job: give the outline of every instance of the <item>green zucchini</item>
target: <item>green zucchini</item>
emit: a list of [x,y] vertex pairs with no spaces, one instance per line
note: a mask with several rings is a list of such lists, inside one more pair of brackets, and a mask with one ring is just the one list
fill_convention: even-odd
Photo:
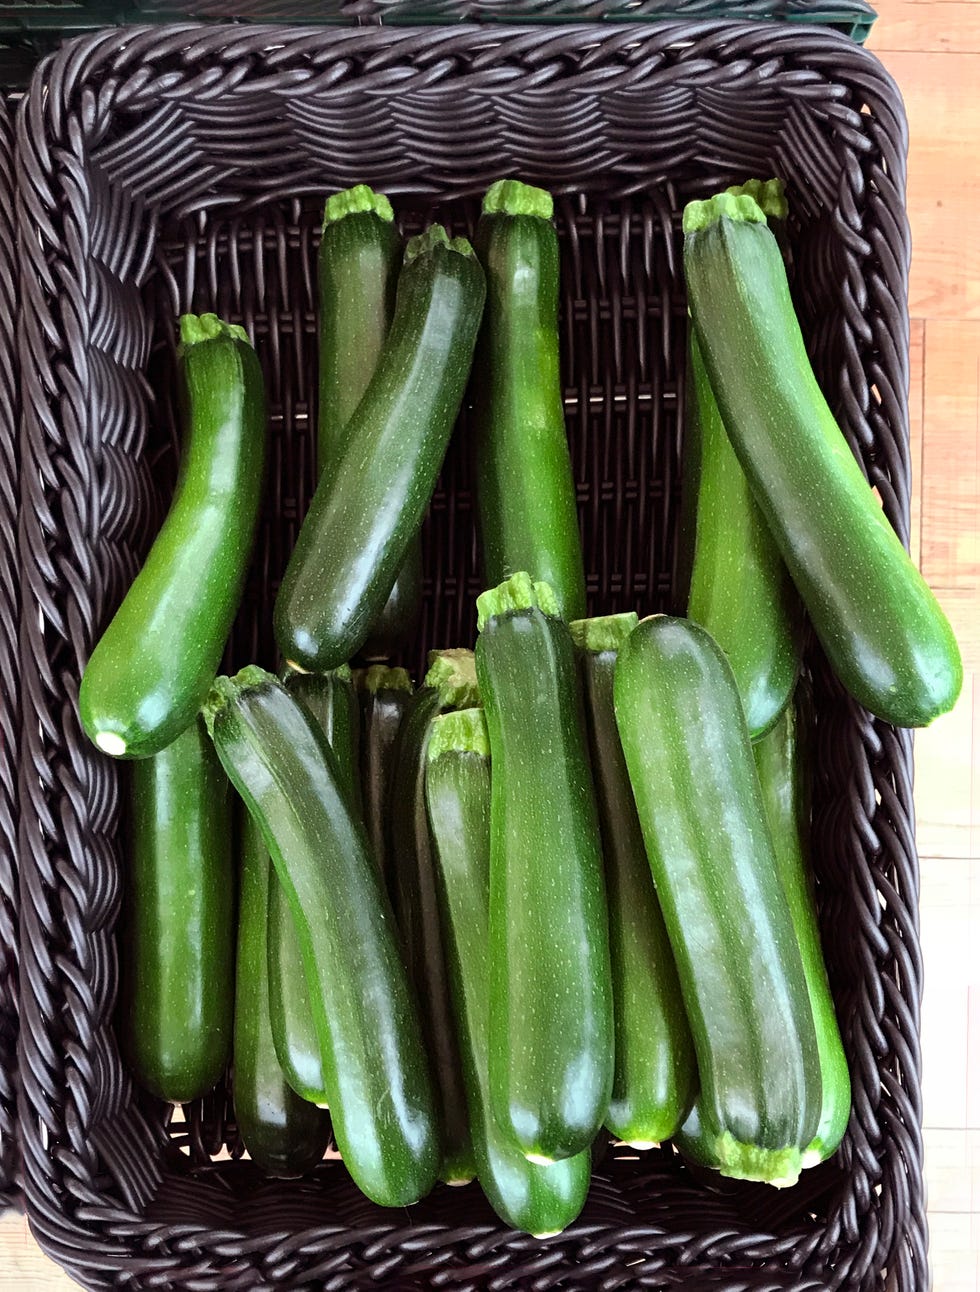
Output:
[[816,1132],[804,1156],[804,1167],[825,1160],[836,1151],[847,1128],[851,1104],[850,1078],[823,957],[809,857],[810,815],[810,790],[806,732],[799,703],[788,707],[778,725],[753,748],[779,873],[787,897],[803,964],[816,1031],[822,1086],[822,1108]]
[[[286,897],[272,869],[270,880],[268,923],[269,1010],[275,1048],[282,1071],[293,1090],[305,1099],[325,1106],[328,1099],[300,945]],[[288,673],[283,682],[287,690],[317,723],[335,756],[342,788],[355,816],[361,816],[360,785],[358,774],[358,708],[349,668],[344,666],[326,675]]]
[[449,240],[440,225],[409,241],[398,285],[394,317],[370,383],[344,433],[344,448],[333,470],[320,481],[292,553],[275,605],[274,622],[277,641],[286,660],[310,671],[323,671],[347,661],[360,649],[382,610],[410,544],[420,529],[466,386],[485,295],[484,274],[466,239]]
[[193,722],[213,680],[241,598],[258,518],[265,452],[265,414],[262,373],[245,331],[206,314],[181,317],[179,357],[186,404],[186,436],[176,490],[167,516],[143,566],[87,663],[79,690],[79,711],[84,730],[102,751],[115,757],[142,758],[161,751]]
[[356,670],[354,677],[361,708],[361,725],[360,776],[364,818],[373,858],[390,894],[394,891],[394,875],[388,849],[388,821],[398,748],[399,733],[412,702],[412,684],[406,669],[373,665],[364,670]]
[[724,650],[734,671],[751,736],[754,740],[773,727],[790,701],[800,668],[801,625],[797,595],[792,581],[728,439],[705,369],[694,332],[690,337],[691,396],[688,405],[684,487],[696,494],[693,556],[686,615],[706,629]]
[[718,1130],[711,1151],[723,1174],[781,1185],[794,1183],[818,1124],[822,1092],[817,1042],[804,971],[787,898],[780,882],[747,728],[732,669],[723,652],[703,628],[686,620],[658,616],[641,621],[620,651],[613,684],[616,716],[650,864],[674,956],[698,1062],[703,1113]]
[[279,1065],[270,1022],[267,935],[267,896],[279,885],[258,825],[243,811],[241,834],[241,881],[235,1010],[233,1095],[237,1125],[246,1149],[254,1161],[270,1175],[293,1178],[313,1169],[323,1156],[329,1142],[330,1120],[326,1113],[299,1097],[288,1084]]
[[363,829],[350,808],[336,760],[318,726],[273,676],[252,665],[233,678],[217,678],[203,712],[225,770],[260,826],[293,916],[309,990],[335,1139],[353,1180],[369,1199],[384,1206],[406,1206],[425,1195],[435,1181],[439,1151],[433,1095],[414,1004],[399,953],[394,920]]
[[439,908],[435,864],[424,795],[425,757],[433,717],[447,709],[478,704],[474,656],[469,650],[448,650],[430,653],[430,666],[422,685],[413,698],[400,732],[389,814],[389,854],[392,859],[393,892],[396,917],[401,932],[405,961],[419,1006],[423,1035],[433,1072],[441,1115],[443,1156],[440,1177],[449,1184],[467,1183],[475,1174],[459,1051],[451,1004]]
[[532,1161],[546,1162],[570,1157],[588,1147],[606,1115],[613,1080],[613,1023],[610,960],[598,816],[589,765],[587,735],[573,643],[550,589],[520,572],[478,599],[477,675],[487,718],[493,762],[490,935],[490,1084],[493,1114]]
[[705,202],[691,202],[684,212],[684,265],[694,325],[705,366],[728,436],[835,672],[856,699],[878,717],[900,726],[924,726],[953,706],[962,686],[962,662],[950,625],[887,520],[831,412],[813,374],[793,307],[778,244],[751,196],[721,194]]
[[697,1091],[696,1061],[671,948],[655,891],[616,724],[613,696],[614,672],[618,652],[638,623],[636,613],[573,622],[569,627],[579,655],[602,837],[608,905],[615,1033],[615,1076],[605,1125],[613,1136],[638,1148],[647,1148],[673,1136],[690,1109]]
[[431,825],[449,970],[478,1178],[491,1206],[505,1223],[540,1238],[559,1233],[577,1217],[585,1201],[592,1161],[588,1150],[551,1164],[531,1163],[493,1116],[489,1088],[490,1055],[488,981],[491,781],[488,739],[484,717],[480,709],[467,709],[434,718],[427,753],[425,796]]
[[[402,257],[402,246],[389,200],[362,184],[330,196],[326,201],[318,262],[319,312],[319,348],[318,465],[321,472],[340,457],[345,432],[373,374],[393,316],[398,272]],[[377,623],[371,628],[374,648],[388,647],[413,626],[419,610],[421,591],[421,555],[419,541],[416,536]]]
[[208,1093],[223,1074],[231,1056],[234,1000],[234,874],[230,787],[200,720],[196,720],[161,753],[133,764],[131,787],[131,851],[125,879],[124,949],[121,964],[123,1049],[137,1080],[157,1097],[182,1104]]
[[564,420],[558,344],[559,252],[551,195],[513,179],[493,184],[485,195],[475,243],[487,277],[487,302],[476,356],[476,471],[478,511],[487,585],[494,586],[516,571],[529,571],[534,580],[545,582],[554,590],[562,616],[570,621],[586,614],[585,581],[574,482]]

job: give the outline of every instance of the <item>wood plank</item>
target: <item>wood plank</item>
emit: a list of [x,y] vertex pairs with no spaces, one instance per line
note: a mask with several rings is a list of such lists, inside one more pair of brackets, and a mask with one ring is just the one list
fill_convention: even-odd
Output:
[[915,799],[917,820],[916,837],[919,856],[933,858],[969,858],[974,856],[980,837],[975,807],[980,805],[974,794],[974,762],[979,748],[975,699],[976,674],[967,672],[959,701],[952,712],[915,735]]
[[921,563],[922,464],[923,458],[925,328],[925,320],[912,319],[910,330],[910,390],[909,394],[910,454],[912,477],[912,485],[910,515],[910,551],[917,564]]
[[913,255],[910,286],[911,314],[916,317],[980,319],[980,179],[973,161],[980,153],[980,96],[975,92],[980,76],[980,60],[976,54],[882,52],[882,59],[903,90],[913,142],[909,162],[908,205],[913,237]]
[[920,52],[980,52],[980,7],[972,0],[881,0],[877,6],[880,15],[873,28],[867,46],[879,54],[885,51]]

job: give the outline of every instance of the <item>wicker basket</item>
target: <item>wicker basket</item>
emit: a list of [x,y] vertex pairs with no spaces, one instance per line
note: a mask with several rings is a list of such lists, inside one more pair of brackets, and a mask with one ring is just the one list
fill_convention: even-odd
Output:
[[0,93],[0,694],[3,698],[0,707],[0,1210],[17,1199],[19,1170],[16,1128],[17,962],[18,912],[16,851],[17,845],[17,782],[20,699],[18,650],[19,578],[17,551],[18,459],[16,445],[18,430],[16,334],[16,304],[18,294],[14,199],[13,131],[6,101]]
[[[22,250],[23,451],[21,533],[25,718],[21,754],[22,976],[21,1111],[28,1213],[40,1244],[86,1286],[208,1289],[389,1287],[394,1288],[832,1288],[923,1292],[926,1282],[918,1053],[919,963],[909,735],[872,720],[847,698],[811,650],[819,723],[816,860],[827,957],[853,1076],[854,1114],[840,1154],[785,1193],[693,1175],[668,1147],[643,1156],[609,1147],[580,1222],[544,1244],[502,1228],[475,1189],[437,1191],[411,1212],[385,1213],[361,1199],[336,1161],[300,1184],[272,1184],[243,1159],[224,1090],[178,1119],[131,1087],[113,1040],[122,767],[100,756],[82,735],[75,712],[80,669],[137,567],[170,490],[175,465],[174,314],[209,307],[248,326],[267,374],[272,439],[261,543],[227,662],[271,661],[271,600],[311,492],[316,391],[315,250],[323,192],[363,180],[390,193],[407,229],[436,212],[460,231],[473,222],[477,196],[500,174],[514,173],[555,190],[563,259],[563,371],[592,614],[670,605],[682,433],[686,325],[677,216],[685,200],[756,173],[785,175],[793,211],[794,289],[817,372],[895,527],[908,539],[905,123],[899,94],[874,58],[837,34],[775,25],[692,22],[652,25],[396,29],[194,28],[109,31],[71,44],[39,71],[18,122],[18,213]],[[463,420],[425,526],[425,611],[409,656],[473,638],[475,594],[480,591]]]

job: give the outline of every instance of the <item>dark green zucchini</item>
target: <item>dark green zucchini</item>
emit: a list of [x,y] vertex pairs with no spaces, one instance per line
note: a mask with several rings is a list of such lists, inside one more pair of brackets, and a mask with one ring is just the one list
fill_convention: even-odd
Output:
[[562,617],[570,621],[586,614],[584,567],[578,525],[576,495],[564,420],[558,344],[559,254],[551,195],[513,179],[494,183],[485,196],[475,244],[487,277],[487,302],[474,366],[479,385],[475,402],[477,496],[486,581],[491,587],[517,571],[525,571],[554,589]]
[[435,864],[425,804],[425,755],[433,718],[444,710],[478,704],[474,656],[468,649],[431,652],[426,677],[411,702],[400,732],[388,821],[395,912],[402,938],[405,961],[419,1006],[423,1034],[435,1081],[441,1115],[443,1160],[439,1177],[451,1184],[466,1183],[475,1175],[459,1052],[451,1004],[439,908]]
[[[344,433],[373,374],[393,317],[397,279],[402,257],[402,246],[389,200],[362,184],[330,196],[326,201],[318,262],[319,330],[318,466],[321,473],[340,457]],[[421,592],[421,551],[416,536],[377,623],[373,627],[368,651],[385,649],[412,627],[418,614]]]
[[615,1077],[605,1125],[614,1136],[638,1148],[648,1148],[674,1135],[691,1107],[698,1087],[696,1062],[672,952],[654,887],[616,723],[613,696],[614,671],[618,652],[638,623],[635,612],[574,622],[569,626],[578,651],[602,836],[608,906],[615,1032]]
[[780,882],[745,719],[732,669],[721,649],[703,629],[689,621],[660,616],[641,621],[620,651],[614,682],[616,716],[653,877],[675,959],[698,1062],[703,1115],[717,1128],[711,1153],[723,1174],[782,1185],[794,1183],[820,1117],[821,1081],[817,1043],[804,970],[787,899]]
[[361,824],[352,813],[335,758],[317,725],[273,676],[252,665],[233,678],[217,678],[203,712],[225,769],[261,828],[293,916],[309,988],[335,1139],[352,1178],[369,1199],[383,1206],[406,1206],[427,1194],[436,1177],[439,1149],[433,1095],[414,1003],[399,952],[394,919]]
[[490,1063],[488,954],[489,950],[490,834],[491,786],[489,747],[484,716],[479,709],[468,709],[434,718],[428,745],[425,794],[431,824],[449,972],[478,1177],[490,1204],[505,1223],[541,1238],[560,1232],[577,1217],[585,1201],[592,1161],[588,1150],[551,1164],[531,1163],[493,1116],[489,1088]]
[[779,248],[760,208],[750,196],[721,194],[705,202],[691,202],[686,209],[684,261],[690,306],[701,352],[728,436],[833,668],[845,686],[872,714],[901,726],[924,726],[953,706],[962,686],[962,663],[951,627],[885,516],[837,424],[812,371],[794,309]]
[[410,544],[420,529],[465,389],[484,301],[484,274],[467,241],[449,238],[437,224],[408,244],[398,286],[394,317],[372,378],[344,434],[344,449],[334,469],[320,481],[292,554],[275,604],[275,634],[285,660],[311,672],[329,669],[349,660],[362,646],[386,602]]
[[79,711],[85,731],[103,752],[117,757],[142,758],[162,750],[193,722],[216,673],[241,596],[257,524],[265,453],[265,407],[261,369],[245,331],[207,314],[180,318],[180,363],[186,404],[186,433],[177,485],[170,510],[137,577],[88,661],[79,690]]
[[588,1147],[606,1115],[613,1081],[613,1021],[608,934],[598,816],[590,769],[583,706],[572,639],[551,591],[522,572],[478,598],[477,675],[486,712],[493,763],[490,937],[490,1086],[494,1116],[532,1161],[546,1162],[573,1156]]
[[399,733],[412,702],[412,683],[406,669],[373,665],[364,670],[356,670],[354,678],[361,709],[360,781],[365,824],[375,862],[390,895],[394,890],[393,868],[388,849],[388,821],[398,748]]
[[313,1169],[322,1158],[329,1142],[330,1120],[326,1113],[304,1100],[289,1086],[279,1065],[270,1022],[267,937],[267,896],[278,884],[259,826],[243,811],[241,833],[241,899],[239,915],[237,976],[235,1011],[233,1094],[237,1126],[250,1157],[269,1174],[280,1177],[295,1177]]
[[[270,1017],[276,1053],[287,1082],[303,1099],[325,1105],[328,1098],[299,942],[288,903],[273,869],[270,876],[268,937]],[[349,668],[344,666],[326,675],[288,673],[283,682],[287,690],[317,722],[335,756],[341,784],[356,817],[361,815],[360,784],[358,773],[358,706]]]
[[208,1093],[222,1076],[231,1056],[234,1000],[234,908],[235,888],[230,787],[200,720],[196,720],[161,753],[133,764],[131,787],[131,851],[125,874],[125,935],[120,971],[123,1002],[121,1028],[124,1053],[139,1082],[157,1097],[182,1104]]

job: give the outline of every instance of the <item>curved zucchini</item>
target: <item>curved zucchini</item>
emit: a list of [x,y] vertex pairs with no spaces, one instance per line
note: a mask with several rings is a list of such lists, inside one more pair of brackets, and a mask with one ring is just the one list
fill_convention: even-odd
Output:
[[385,604],[410,544],[419,531],[463,396],[483,307],[485,289],[483,271],[465,239],[450,240],[438,224],[408,243],[398,286],[394,317],[372,378],[344,434],[345,446],[335,468],[321,480],[302,526],[276,601],[273,625],[284,659],[309,671],[323,671],[349,660],[362,646]]
[[241,879],[235,1012],[233,1092],[237,1125],[250,1157],[271,1176],[294,1177],[312,1169],[321,1160],[329,1142],[330,1120],[326,1113],[299,1097],[287,1082],[279,1065],[270,1022],[267,938],[267,896],[278,883],[259,827],[243,812],[241,835]]
[[388,821],[398,748],[399,733],[412,702],[412,683],[406,670],[373,664],[369,669],[355,671],[354,678],[360,703],[362,732],[360,759],[360,776],[364,818],[373,857],[389,893],[394,891],[394,879],[388,847]]
[[575,490],[564,419],[558,341],[559,253],[551,194],[511,179],[493,184],[485,196],[475,244],[487,276],[487,300],[475,365],[480,384],[475,402],[477,499],[487,585],[493,586],[517,571],[529,571],[534,580],[546,582],[556,594],[561,616],[570,621],[586,614],[585,583]]
[[773,727],[790,701],[800,668],[800,630],[798,598],[792,581],[728,438],[705,370],[696,335],[691,332],[689,354],[692,376],[685,450],[685,487],[695,493],[694,547],[686,615],[706,629],[724,650],[732,666],[753,741]]
[[732,669],[720,648],[702,628],[688,621],[659,616],[642,621],[621,649],[613,682],[616,716],[650,864],[675,959],[698,1062],[703,1113],[718,1130],[712,1153],[723,1174],[784,1185],[795,1181],[820,1116],[821,1082],[816,1037],[804,971],[787,899],[780,883],[747,729]]
[[615,1137],[643,1150],[671,1137],[689,1112],[698,1088],[696,1062],[673,955],[655,891],[616,724],[613,691],[616,656],[638,623],[636,613],[573,622],[570,628],[579,656],[602,837],[608,905],[615,1033],[615,1077],[605,1125]]
[[813,374],[791,300],[782,258],[761,209],[750,196],[721,194],[706,202],[690,202],[684,213],[684,265],[693,320],[706,369],[731,442],[835,673],[858,701],[878,717],[903,727],[924,726],[953,706],[962,685],[962,662],[948,621],[887,520],[831,412]]
[[[344,433],[374,372],[394,313],[395,291],[403,250],[389,200],[362,184],[331,196],[326,200],[318,262],[319,312],[319,395],[317,461],[321,472],[340,457]],[[421,550],[416,536],[377,623],[373,627],[368,650],[386,648],[412,627],[418,615],[421,593]]]
[[475,1174],[458,1043],[453,1018],[437,892],[436,868],[424,796],[426,750],[434,717],[447,709],[479,703],[473,654],[467,650],[448,650],[430,653],[428,671],[421,687],[413,698],[401,730],[389,815],[389,838],[395,910],[400,930],[406,966],[418,1001],[424,1040],[434,1075],[441,1116],[443,1158],[439,1177],[451,1184],[467,1183]]
[[352,1178],[369,1199],[384,1206],[406,1206],[427,1194],[435,1179],[439,1151],[432,1091],[414,1005],[398,949],[393,917],[362,827],[352,814],[335,758],[316,724],[273,676],[252,665],[233,678],[217,678],[203,712],[225,770],[259,824],[293,916],[309,989],[335,1139]]
[[532,1164],[492,1115],[489,1088],[490,1055],[488,979],[491,785],[489,747],[484,716],[479,709],[468,709],[434,718],[428,748],[424,791],[432,832],[450,978],[478,1177],[490,1204],[505,1223],[540,1238],[558,1233],[578,1217],[589,1186],[591,1156],[588,1150],[556,1163]]
[[258,517],[265,452],[265,412],[262,373],[245,331],[207,314],[182,316],[179,354],[186,397],[186,436],[176,490],[168,515],[137,577],[88,661],[79,690],[79,712],[85,731],[102,751],[115,757],[142,758],[162,750],[193,722],[215,676],[242,595]]
[[200,720],[196,720],[161,753],[133,764],[131,788],[131,853],[126,875],[125,939],[120,975],[123,990],[122,1041],[129,1062],[140,1083],[159,1098],[182,1104],[208,1093],[222,1076],[231,1055],[234,1000],[234,874],[230,787]]
[[493,760],[490,937],[490,1086],[494,1116],[533,1162],[573,1157],[589,1145],[606,1115],[613,1078],[613,1017],[607,920],[598,818],[589,764],[587,738],[573,643],[550,589],[521,572],[478,599],[477,675],[486,714]]
[[[269,881],[268,938],[269,1011],[276,1054],[289,1085],[304,1099],[324,1106],[328,1100],[319,1047],[298,938],[287,900],[272,868]],[[318,724],[334,754],[341,785],[356,818],[361,816],[357,753],[358,745],[358,708],[349,668],[345,666],[326,675],[288,673],[283,686]]]

